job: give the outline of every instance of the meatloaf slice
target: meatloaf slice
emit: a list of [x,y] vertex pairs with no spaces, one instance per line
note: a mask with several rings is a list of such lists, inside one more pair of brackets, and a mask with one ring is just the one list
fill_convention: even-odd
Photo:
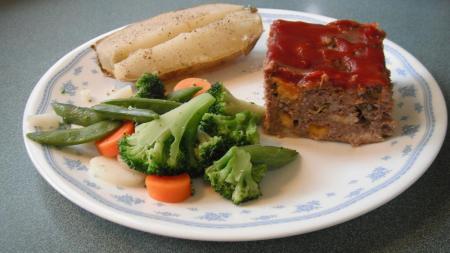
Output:
[[323,140],[346,142],[356,146],[363,144],[383,141],[387,137],[392,135],[395,123],[392,118],[393,103],[392,98],[392,86],[389,76],[389,72],[385,65],[382,42],[386,34],[374,24],[360,24],[354,21],[342,20],[323,25],[277,20],[272,24],[268,43],[268,51],[265,63],[265,84],[266,114],[264,128],[267,133],[280,136],[297,136]]

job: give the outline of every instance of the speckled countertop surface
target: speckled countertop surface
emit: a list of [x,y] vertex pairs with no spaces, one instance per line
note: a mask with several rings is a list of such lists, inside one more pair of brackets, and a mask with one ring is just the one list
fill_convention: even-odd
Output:
[[[426,173],[408,190],[387,204],[363,216],[340,225],[308,234],[280,239],[255,242],[221,243],[181,240],[139,232],[104,220],[76,206],[50,187],[37,172],[26,153],[22,138],[22,115],[26,101],[36,82],[55,61],[80,44],[100,34],[128,23],[148,17],[158,13],[202,3],[208,1],[117,1],[60,1],[48,0],[26,1],[5,0],[0,2],[0,88],[2,121],[0,135],[2,147],[0,154],[0,252],[225,252],[441,252],[450,252],[450,144],[448,134],[438,157]],[[450,0],[424,1],[368,1],[353,0],[347,1],[313,1],[269,0],[265,1],[231,1],[261,7],[305,11],[337,18],[354,19],[365,22],[377,21],[388,34],[388,38],[400,45],[417,57],[429,70],[440,85],[446,99],[450,97],[450,79],[448,58],[450,54]]]

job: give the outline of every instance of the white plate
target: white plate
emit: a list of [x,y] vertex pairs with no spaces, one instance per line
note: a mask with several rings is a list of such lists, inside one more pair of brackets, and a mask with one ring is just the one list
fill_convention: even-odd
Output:
[[[144,188],[124,188],[115,186],[90,177],[86,165],[89,158],[95,154],[95,149],[88,145],[81,145],[74,148],[57,149],[44,147],[24,138],[28,153],[39,172],[57,191],[81,207],[105,219],[136,229],[153,233],[181,238],[222,241],[267,239],[304,233],[328,227],[357,217],[389,201],[405,190],[423,174],[437,155],[444,139],[447,125],[447,111],[442,94],[437,83],[422,64],[402,48],[390,41],[385,40],[385,51],[388,67],[391,71],[394,84],[395,116],[399,124],[395,137],[381,143],[354,148],[346,144],[313,141],[306,139],[279,139],[263,135],[263,142],[297,149],[301,155],[301,159],[281,169],[269,172],[262,183],[263,198],[237,206],[223,199],[200,180],[195,181],[196,194],[186,202],[179,204],[167,204],[158,202],[148,197]],[[104,77],[96,64],[95,53],[88,47],[103,35],[80,46],[62,58],[40,79],[29,98],[24,114],[23,133],[34,131],[25,120],[28,115],[44,113],[49,110],[51,101],[72,102],[78,105],[84,105],[77,94],[83,89],[89,88],[95,96],[95,102],[106,98],[106,93],[115,87],[122,87],[124,83]],[[326,23],[334,19],[307,13],[268,9],[261,9],[265,31],[252,53],[248,56],[202,76],[212,81],[219,80],[224,82],[236,96],[263,104],[263,89],[262,62],[264,58],[268,27],[274,19],[302,20],[307,22]]]

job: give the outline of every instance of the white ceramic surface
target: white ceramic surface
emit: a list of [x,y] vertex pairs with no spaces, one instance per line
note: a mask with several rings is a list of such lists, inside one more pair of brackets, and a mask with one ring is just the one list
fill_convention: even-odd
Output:
[[[196,194],[187,201],[180,204],[167,204],[156,201],[148,197],[144,188],[126,188],[112,185],[90,176],[86,166],[89,158],[97,154],[93,145],[81,145],[70,148],[58,149],[45,147],[24,138],[28,153],[39,172],[57,191],[81,207],[103,218],[133,228],[157,234],[190,239],[225,241],[267,239],[304,233],[328,227],[355,218],[387,202],[405,190],[423,174],[437,155],[444,139],[447,125],[447,114],[444,99],[437,83],[423,65],[410,54],[393,42],[385,40],[385,53],[394,84],[395,118],[399,124],[395,136],[384,142],[355,148],[345,144],[288,138],[280,139],[262,135],[262,142],[297,149],[302,156],[299,160],[281,169],[268,172],[262,183],[263,196],[259,199],[237,206],[223,199],[200,180],[195,181]],[[29,98],[24,114],[23,133],[35,131],[26,121],[27,116],[47,112],[51,101],[67,102],[86,107],[91,104],[82,101],[79,95],[83,89],[90,89],[94,97],[93,104],[104,99],[116,89],[128,84],[104,77],[96,64],[95,53],[88,47],[103,35],[78,47],[62,58],[40,79]],[[201,76],[212,81],[223,81],[236,96],[263,104],[263,84],[262,65],[266,50],[265,46],[270,23],[275,19],[300,20],[317,23],[326,23],[334,19],[317,15],[299,12],[269,9],[260,9],[266,31],[250,55]]]

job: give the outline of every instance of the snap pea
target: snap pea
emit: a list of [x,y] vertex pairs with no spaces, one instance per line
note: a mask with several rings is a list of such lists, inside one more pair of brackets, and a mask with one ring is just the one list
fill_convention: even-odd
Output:
[[203,88],[196,86],[198,87],[190,87],[182,89],[175,91],[172,92],[167,95],[167,99],[169,100],[183,103],[188,101],[193,98],[196,93],[202,89]]
[[176,102],[167,100],[159,99],[137,98],[128,98],[124,99],[116,99],[105,101],[104,100],[103,104],[115,105],[125,107],[133,107],[143,109],[148,109],[153,111],[159,114],[162,114],[167,112],[181,105],[181,103]]
[[94,111],[98,113],[103,117],[110,119],[119,120],[130,120],[138,123],[142,123],[150,121],[159,118],[158,114],[151,110],[134,108],[129,106],[128,108],[115,105],[103,104],[99,104],[91,107]]
[[109,134],[121,126],[121,123],[117,121],[100,121],[89,126],[82,128],[49,131],[28,133],[27,137],[32,140],[39,143],[57,146],[64,146],[75,145],[90,142],[101,139]]
[[266,164],[270,168],[278,168],[283,166],[289,163],[295,159],[298,155],[298,151],[280,147],[271,146],[253,145],[249,145],[245,146],[239,147],[250,153],[251,157],[251,162],[257,164]]
[[52,106],[57,115],[61,116],[64,122],[70,124],[74,124],[83,126],[87,126],[98,122],[104,120],[104,119],[100,114],[89,108],[79,107],[71,104],[67,104],[55,102],[52,105]]

